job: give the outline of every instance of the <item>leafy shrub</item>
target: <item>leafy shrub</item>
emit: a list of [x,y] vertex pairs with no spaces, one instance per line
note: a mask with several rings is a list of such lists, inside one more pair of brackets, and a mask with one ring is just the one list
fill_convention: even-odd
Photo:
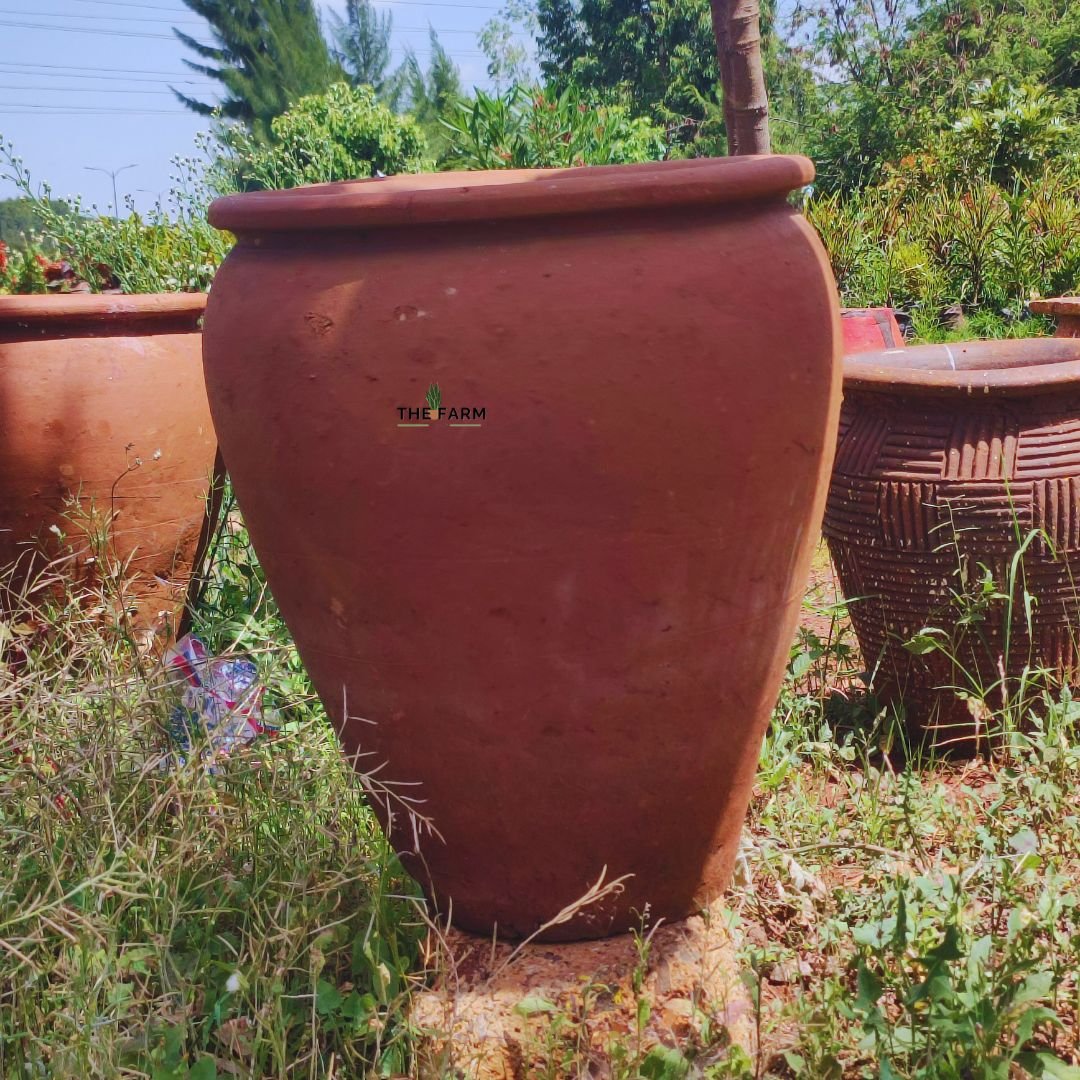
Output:
[[972,107],[957,119],[947,139],[954,149],[960,174],[976,170],[998,184],[1008,188],[1045,170],[1047,160],[1059,151],[1072,149],[1076,128],[1063,113],[1060,102],[1039,86],[1015,87],[1002,79],[977,86],[971,100]]
[[36,252],[23,248],[10,249],[5,242],[0,241],[0,294],[20,294],[43,293],[47,291],[47,281],[45,275],[46,260]]
[[811,197],[805,211],[827,247],[843,302],[854,307],[887,305],[910,312],[923,336],[934,336],[946,311],[964,311],[995,337],[1024,316],[1025,303],[1033,297],[1068,294],[1080,291],[1080,178],[1060,169],[1047,171],[1013,193],[987,180],[955,185],[941,179],[929,180],[925,171],[903,163],[887,184],[855,194]]
[[[68,264],[63,276],[86,283],[92,291],[112,290],[127,293],[205,291],[231,244],[229,237],[210,226],[205,217],[209,196],[200,162],[193,159],[174,159],[173,185],[166,204],[158,203],[148,214],[138,214],[129,201],[126,216],[99,214],[97,206],[85,207],[80,198],[57,204],[47,184],[37,185],[10,143],[0,142],[0,175],[14,182],[25,198],[31,201],[42,230],[42,243]],[[12,291],[46,291],[29,279]]]
[[420,171],[424,157],[423,138],[414,120],[396,114],[377,100],[371,86],[352,87],[339,82],[322,94],[305,96],[271,122],[272,142],[263,142],[244,127],[231,125],[219,128],[211,184],[220,192],[291,188],[305,184],[365,178],[375,175]]
[[628,107],[621,104],[601,104],[587,98],[574,85],[559,93],[550,88],[539,90],[516,85],[502,95],[490,95],[479,90],[473,99],[459,103],[458,112],[445,122],[453,141],[448,161],[451,165],[469,170],[552,167],[629,163],[663,159],[667,150],[664,131],[645,118],[632,116]]

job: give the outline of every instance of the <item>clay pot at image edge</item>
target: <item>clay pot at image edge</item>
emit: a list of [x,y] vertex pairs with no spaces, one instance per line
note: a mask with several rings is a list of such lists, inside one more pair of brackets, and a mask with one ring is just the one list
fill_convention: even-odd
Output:
[[[867,669],[875,670],[874,689],[881,701],[902,705],[912,731],[931,733],[941,744],[966,746],[976,730],[976,716],[965,697],[986,688],[989,708],[996,710],[1004,699],[1000,676],[1010,677],[1006,695],[1015,699],[1023,672],[1047,668],[1065,682],[1076,673],[1080,603],[1075,582],[1080,541],[1080,340],[1031,339],[934,345],[848,356],[844,361],[844,401],[837,454],[823,530],[841,581]],[[1014,616],[1010,621],[1001,602],[967,630],[957,621],[964,608],[953,597],[978,590],[984,567],[1004,592],[1014,579]],[[915,654],[904,644],[927,627],[946,648]],[[1014,555],[1035,529],[1043,534],[1025,547],[1020,578],[1010,573]],[[1028,633],[1023,587],[1036,598]]]
[[131,580],[126,592],[137,608],[136,625],[153,626],[173,614],[182,596],[199,534],[216,445],[202,378],[200,321],[206,302],[202,294],[0,296],[0,567],[18,562],[21,580],[41,566],[36,547],[54,548],[53,527],[67,535],[82,573],[89,550],[85,529],[91,516],[115,514],[110,531],[111,551],[118,560],[130,561]]
[[[820,243],[786,196],[813,177],[809,161],[780,156],[565,170],[412,176],[227,197],[212,206],[211,221],[239,238],[216,279],[207,310],[204,357],[211,408],[240,503],[269,583],[347,752],[386,789],[375,800],[390,838],[437,905],[463,929],[514,936],[533,932],[597,883],[626,877],[622,890],[547,931],[548,939],[598,936],[640,925],[641,915],[680,917],[728,884],[764,729],[784,670],[823,505],[838,412],[839,303]],[[437,424],[421,420],[430,386],[440,387],[443,412]],[[434,827],[408,819],[410,805]]]
[[844,308],[841,312],[841,320],[843,340],[843,351],[845,355],[863,352],[903,347],[906,343],[892,308],[880,307],[876,308]]

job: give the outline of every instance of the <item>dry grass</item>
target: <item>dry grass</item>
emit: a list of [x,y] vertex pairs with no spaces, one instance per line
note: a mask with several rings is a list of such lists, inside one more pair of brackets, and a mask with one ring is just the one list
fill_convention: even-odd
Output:
[[[241,649],[256,657],[283,732],[207,769],[198,755],[179,765],[167,739],[169,699],[150,656],[118,618],[111,576],[33,604],[7,591],[0,639],[0,1075],[74,1077],[347,1077],[418,1074],[407,1009],[430,924],[375,825],[359,781],[340,754],[233,515],[218,541],[214,585],[207,593],[197,628],[218,651]],[[727,1033],[695,1015],[668,1053],[642,1055],[630,1030],[601,1063],[566,1051],[588,1043],[589,1010],[551,1014],[553,1037],[532,1047],[521,1076],[690,1077],[1075,1077],[1080,936],[1080,820],[1071,795],[1080,777],[1079,708],[1068,696],[1045,703],[1026,734],[1015,733],[995,758],[953,765],[883,753],[885,730],[853,693],[856,660],[841,607],[808,614],[762,758],[740,876],[727,898],[762,1039],[756,1060],[727,1048]],[[829,580],[819,574],[814,599],[820,607]]]

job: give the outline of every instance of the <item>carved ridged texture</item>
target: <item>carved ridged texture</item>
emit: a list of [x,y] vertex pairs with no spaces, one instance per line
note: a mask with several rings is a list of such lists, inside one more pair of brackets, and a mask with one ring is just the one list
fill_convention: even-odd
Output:
[[[875,686],[883,700],[902,701],[911,726],[972,729],[974,712],[950,687],[970,692],[988,689],[991,708],[1003,704],[1003,690],[1013,696],[1025,669],[1049,668],[1059,680],[1077,674],[1080,625],[1080,541],[1080,393],[1057,392],[1009,401],[850,390],[845,399],[840,437],[824,522],[825,534],[868,669],[876,669]],[[1004,601],[990,604],[982,621],[959,624],[957,594],[974,595],[986,569],[1003,592],[1015,581],[1012,625]],[[902,644],[926,626],[946,630],[948,650],[916,656]],[[1023,588],[1037,599],[1029,635]],[[1039,534],[1026,546],[1018,573],[1012,573],[1013,557],[1034,530]]]

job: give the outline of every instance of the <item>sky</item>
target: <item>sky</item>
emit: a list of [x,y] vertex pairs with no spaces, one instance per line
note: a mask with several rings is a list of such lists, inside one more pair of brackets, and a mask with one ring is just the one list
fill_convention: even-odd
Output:
[[[99,170],[124,170],[115,177],[120,202],[130,195],[141,209],[150,206],[170,189],[171,157],[194,153],[196,133],[207,128],[208,120],[186,109],[171,93],[170,85],[203,100],[217,100],[218,83],[186,70],[182,58],[192,55],[172,34],[173,25],[199,40],[208,41],[204,21],[176,0],[45,0],[0,0],[0,134],[23,160],[35,183],[47,181],[55,198],[81,194],[84,202],[106,212],[113,206],[112,178]],[[428,56],[428,25],[439,31],[440,41],[458,64],[465,87],[488,86],[486,63],[475,35],[501,6],[501,0],[377,0],[376,8],[393,12],[393,64],[398,63],[411,46],[423,64]],[[0,198],[18,194],[11,182],[0,179]],[[322,4],[324,12],[341,6]]]

